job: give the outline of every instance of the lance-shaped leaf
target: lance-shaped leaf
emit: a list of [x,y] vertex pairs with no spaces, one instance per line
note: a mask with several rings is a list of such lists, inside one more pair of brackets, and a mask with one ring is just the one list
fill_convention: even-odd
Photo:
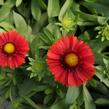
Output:
[[80,93],[79,87],[69,87],[66,95],[66,103],[68,104],[72,104],[78,97]]
[[53,17],[58,16],[60,9],[60,7],[59,0],[48,0],[48,6],[47,10],[48,14],[49,17]]
[[85,109],[96,109],[96,107],[90,94],[88,90],[84,84],[83,89],[83,93],[85,105]]

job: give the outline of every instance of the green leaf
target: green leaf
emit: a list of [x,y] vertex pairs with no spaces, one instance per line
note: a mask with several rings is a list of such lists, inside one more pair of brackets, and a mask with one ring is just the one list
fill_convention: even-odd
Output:
[[13,11],[13,15],[16,28],[20,33],[25,34],[25,33],[27,29],[27,25],[23,17],[19,14]]
[[36,86],[35,82],[33,80],[28,79],[24,80],[24,81],[21,85],[20,87],[19,85],[19,95],[22,96],[26,96],[33,91]]
[[106,78],[106,74],[105,76],[103,72],[105,70],[101,67],[96,67],[97,71],[96,70],[96,75],[100,80],[102,82],[108,87],[109,87],[109,78],[107,76]]
[[109,7],[108,6],[101,3],[99,3],[99,1],[95,3],[91,3],[85,2],[82,4],[90,10],[90,11],[101,14],[104,16],[109,17],[109,12],[108,14]]
[[65,105],[64,100],[60,100],[62,101],[59,101],[52,105],[50,109],[65,109]]
[[35,57],[35,55],[39,55],[39,46],[43,44],[41,43],[38,33],[36,37],[35,35],[34,38],[31,43],[30,47],[31,49],[30,48],[32,56]]
[[32,29],[28,24],[27,28],[27,32],[25,33],[26,37],[27,40],[31,43],[34,38],[34,36],[32,34]]
[[25,96],[22,97],[35,109],[41,109],[38,105],[37,106],[35,102],[34,102],[29,98]]
[[43,91],[49,87],[45,85],[38,85],[40,86],[37,85],[33,90],[33,91],[38,92]]
[[5,30],[1,28],[0,27],[0,32],[4,32]]
[[15,5],[15,0],[9,0],[4,3],[4,4],[0,9],[0,23],[1,21],[6,19],[10,13],[11,8]]
[[0,27],[1,27],[8,31],[9,30],[14,29],[14,26],[11,24],[7,22],[0,22]]
[[96,99],[95,103],[98,105],[109,105],[109,99],[101,98],[97,98],[99,99]]
[[108,68],[109,64],[109,59],[103,58],[103,61],[106,67]]
[[96,107],[90,94],[87,89],[85,85],[83,87],[83,93],[85,104],[85,109],[96,109]]
[[10,100],[15,100],[18,95],[16,94],[18,94],[16,86],[12,85],[10,88],[9,94],[10,98]]
[[51,45],[54,41],[54,37],[55,39],[54,35],[47,29],[45,28],[44,27],[43,32],[51,43]]
[[16,27],[16,30],[26,37],[28,39],[29,36],[32,30],[31,29],[27,24],[24,18],[19,14],[13,11],[14,22]]
[[40,38],[44,45],[43,44],[43,48],[45,46],[48,47],[46,46],[51,46],[56,40],[58,38],[54,37],[54,36],[48,29],[44,28],[43,30],[43,34],[42,32]]
[[4,4],[4,0],[0,0],[0,5],[3,5]]
[[31,10],[34,20],[35,18],[38,22],[40,20],[41,16],[41,10],[37,0],[32,0],[31,5]]
[[50,102],[51,99],[52,101],[53,96],[54,95],[51,94],[47,95],[44,99],[44,104],[46,104]]
[[69,109],[80,109],[80,107],[78,103],[79,102],[75,102],[71,105],[70,105]]
[[109,1],[107,0],[96,0],[96,2],[104,5],[109,6]]
[[109,18],[105,17],[98,17],[98,20],[99,24],[104,25],[106,24],[109,19]]
[[81,90],[80,94],[76,101],[77,101],[77,103],[80,107],[84,102],[83,95],[82,90]]
[[49,18],[50,17],[55,17],[59,15],[60,8],[59,1],[60,0],[48,0],[48,6],[47,10]]
[[80,93],[79,87],[69,87],[66,95],[66,101],[64,101],[68,104],[72,104],[78,97]]
[[86,30],[84,33],[79,36],[79,38],[85,41],[90,40],[90,35]]
[[42,0],[38,0],[38,2],[42,9],[46,9],[47,8],[46,3]]
[[54,34],[54,35],[57,39],[61,37],[62,35],[58,26],[53,24],[56,22],[52,22],[54,23],[50,23],[47,25],[47,29],[53,34]]
[[43,91],[48,87],[45,85],[38,85],[37,82],[30,79],[28,79],[24,80],[24,81],[21,85],[20,87],[19,85],[19,95],[22,96],[30,96],[31,97],[32,96],[32,92],[36,93],[37,92]]
[[[22,109],[21,106],[21,98],[19,99],[19,98],[12,101],[11,102],[11,109]],[[9,107],[9,109],[10,109],[10,108]]]
[[[79,20],[77,21],[78,25],[80,25],[80,26],[84,26],[85,24],[84,23],[86,23],[86,24],[89,23],[90,25],[94,25],[97,24],[98,16],[89,14],[83,12],[79,12],[77,14],[79,16]],[[83,24],[82,24],[83,23]]]
[[83,0],[90,3],[96,2],[96,0]]
[[73,0],[66,0],[66,1],[62,7],[59,14],[59,20],[62,21],[63,17],[68,9],[71,7],[72,3]]
[[48,87],[45,91],[45,95],[46,93],[47,95],[53,93],[53,89],[49,88]]
[[22,0],[16,0],[16,7],[18,7],[22,2]]
[[35,25],[33,27],[33,33],[36,34],[44,27],[48,19],[48,16],[46,12],[44,13],[43,13],[39,21],[35,23]]

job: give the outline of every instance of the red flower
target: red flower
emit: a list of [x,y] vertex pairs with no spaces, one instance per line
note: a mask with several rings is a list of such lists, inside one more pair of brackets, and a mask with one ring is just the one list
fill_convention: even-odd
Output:
[[29,50],[29,46],[28,43],[23,36],[22,36],[17,32],[15,30],[11,30],[13,31],[5,32],[0,34],[0,59],[1,57],[0,62],[0,66],[3,67],[7,67],[14,68],[19,66],[24,63],[24,61],[26,54]]
[[55,80],[56,80],[64,85],[69,86],[78,86],[82,84],[88,80],[90,80],[94,74],[95,70],[93,65],[94,63],[94,57],[92,52],[90,48],[87,44],[82,41],[80,41],[74,36],[67,36],[60,39],[51,46],[48,51],[47,56],[47,61],[46,59],[49,68],[51,72],[54,76]]

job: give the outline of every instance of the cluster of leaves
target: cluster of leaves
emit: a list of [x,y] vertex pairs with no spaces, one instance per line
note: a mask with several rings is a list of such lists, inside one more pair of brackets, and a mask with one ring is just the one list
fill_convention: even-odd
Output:
[[[0,104],[7,107],[7,109],[95,109],[101,105],[109,105],[109,96],[107,95],[109,92],[109,50],[108,52],[109,44],[109,23],[109,11],[108,13],[109,5],[109,0],[0,0],[0,32],[8,31],[12,29],[16,29],[20,33],[29,41],[30,45],[30,51],[26,59],[26,63],[19,68],[12,70],[8,68],[0,69]],[[87,42],[91,47],[95,55],[95,61],[96,73],[94,77],[91,81],[80,87],[71,87],[67,88],[55,82],[47,67],[46,62],[46,54],[49,47],[58,39],[64,35],[68,35],[69,34],[75,34],[78,38],[83,40]]]

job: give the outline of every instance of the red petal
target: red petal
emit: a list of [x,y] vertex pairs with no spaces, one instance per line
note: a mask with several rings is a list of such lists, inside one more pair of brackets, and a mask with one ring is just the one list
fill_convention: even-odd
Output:
[[76,85],[76,80],[75,82],[74,76],[72,72],[69,72],[68,75],[68,85],[70,86],[74,85],[72,86]]

